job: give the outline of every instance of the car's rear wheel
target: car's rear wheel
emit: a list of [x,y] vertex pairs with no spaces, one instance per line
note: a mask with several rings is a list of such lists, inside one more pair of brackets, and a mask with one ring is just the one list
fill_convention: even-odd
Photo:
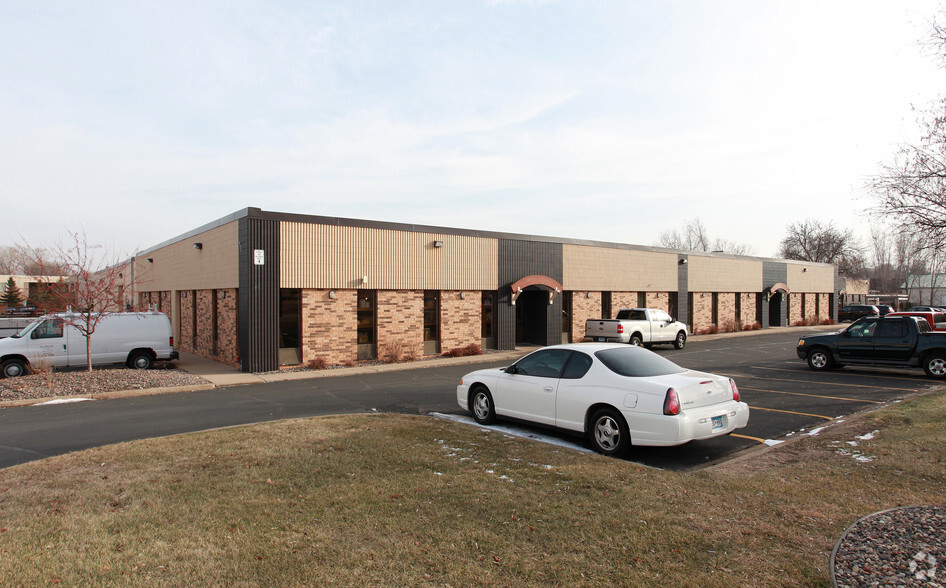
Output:
[[933,354],[926,357],[923,363],[924,370],[929,377],[940,379],[946,378],[946,356],[939,354]]
[[131,354],[128,360],[127,365],[132,368],[137,369],[151,369],[154,363],[154,357],[149,352],[143,351],[136,351]]
[[622,457],[628,453],[631,445],[629,430],[624,418],[615,410],[611,408],[602,408],[594,413],[589,423],[588,439],[594,450],[602,454],[615,457]]
[[679,331],[673,342],[674,348],[678,350],[683,349],[686,343],[686,333],[683,331]]
[[814,349],[808,353],[806,360],[809,367],[813,370],[819,371],[831,368],[833,361],[829,353],[823,349]]
[[29,368],[26,362],[22,360],[14,358],[11,358],[0,364],[0,372],[4,378],[11,378],[29,374]]
[[469,402],[470,410],[474,418],[478,423],[486,425],[492,424],[496,422],[496,415],[492,397],[488,389],[484,386],[480,385],[475,388],[471,393]]
[[629,343],[630,345],[639,347],[643,345],[642,337],[641,336],[637,334],[633,334],[630,338]]

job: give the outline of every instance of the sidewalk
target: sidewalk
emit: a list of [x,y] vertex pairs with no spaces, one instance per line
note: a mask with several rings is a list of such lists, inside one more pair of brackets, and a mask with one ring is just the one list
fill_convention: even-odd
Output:
[[[538,347],[523,347],[515,350],[486,353],[482,355],[458,357],[437,357],[410,362],[387,364],[382,363],[360,366],[319,370],[303,370],[293,371],[289,369],[276,372],[258,373],[245,373],[236,368],[186,352],[181,352],[179,360],[173,365],[178,368],[203,378],[218,387],[248,384],[330,377],[420,369],[424,369],[449,365],[471,365],[488,362],[507,361],[511,363]],[[828,326],[790,327],[708,335],[691,335],[689,342],[707,341],[774,333],[795,333],[826,332],[841,328],[838,324]]]

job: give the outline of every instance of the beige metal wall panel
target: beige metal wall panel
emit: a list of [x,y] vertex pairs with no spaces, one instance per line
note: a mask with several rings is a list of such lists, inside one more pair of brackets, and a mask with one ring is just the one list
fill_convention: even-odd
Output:
[[677,254],[669,253],[568,244],[563,245],[563,289],[575,291],[638,291],[659,292],[674,291],[678,290]]
[[688,259],[688,289],[692,292],[761,292],[763,288],[763,262],[761,261],[689,254]]
[[[282,222],[280,226],[281,242],[281,288],[357,288],[372,289],[493,290],[497,289],[498,240],[476,237],[293,222]],[[442,242],[442,247],[435,247],[434,242]]]
[[[135,269],[136,292],[177,290],[238,288],[239,284],[238,252],[239,248],[238,230],[239,222],[234,221],[143,254],[136,258]],[[202,243],[202,249],[195,249],[194,243]],[[148,262],[148,257],[154,261]]]
[[818,264],[801,264],[789,263],[787,267],[787,285],[792,292],[828,293],[834,291],[834,267]]

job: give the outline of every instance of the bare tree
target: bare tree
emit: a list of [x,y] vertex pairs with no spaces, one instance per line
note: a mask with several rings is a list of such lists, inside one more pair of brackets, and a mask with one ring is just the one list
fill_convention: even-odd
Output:
[[[943,250],[946,243],[946,98],[941,97],[927,109],[916,109],[921,135],[917,142],[901,145],[890,162],[882,165],[880,173],[868,179],[867,188],[876,200],[877,205],[873,212],[893,221],[902,232],[908,232],[921,236],[924,248],[930,250]],[[946,29],[939,18],[931,26],[931,30],[925,45],[940,63],[942,67],[946,67]]]
[[835,264],[841,274],[853,277],[862,277],[866,272],[863,248],[850,229],[844,230],[836,228],[832,222],[825,223],[815,219],[806,220],[790,224],[786,229],[787,233],[780,244],[779,256],[786,259]]
[[656,245],[662,247],[682,250],[723,252],[738,255],[753,255],[754,251],[750,246],[719,238],[712,239],[701,219],[695,218],[686,222],[681,229],[669,229],[661,233]]
[[121,308],[124,298],[122,273],[124,265],[108,258],[108,254],[96,256],[94,252],[98,247],[91,245],[84,232],[69,232],[68,241],[59,243],[50,251],[34,248],[24,245],[19,248],[22,258],[27,262],[26,267],[35,271],[27,273],[39,283],[52,308],[61,310],[72,308],[73,312],[67,312],[63,317],[64,322],[75,327],[86,338],[87,370],[91,372],[91,341],[96,328],[108,316],[101,313],[111,308]]

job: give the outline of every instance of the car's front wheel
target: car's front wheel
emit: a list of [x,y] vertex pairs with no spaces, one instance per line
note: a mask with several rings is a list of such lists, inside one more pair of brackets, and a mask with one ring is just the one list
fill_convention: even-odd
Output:
[[17,377],[29,374],[29,366],[22,360],[14,358],[11,358],[0,364],[0,373],[2,373],[2,377],[7,378]]
[[484,386],[480,385],[475,388],[471,394],[469,403],[471,412],[474,418],[478,423],[486,425],[493,424],[497,420],[492,397],[488,389]]
[[823,349],[814,349],[807,354],[806,360],[809,367],[813,370],[819,371],[829,369],[832,365],[833,360],[827,351]]
[[673,344],[675,349],[679,350],[684,348],[686,341],[686,333],[683,331],[679,331],[675,339]]
[[628,426],[619,412],[611,408],[603,408],[595,412],[591,418],[588,433],[588,439],[594,450],[602,454],[615,457],[622,457],[628,453],[631,445]]
[[924,370],[929,377],[940,379],[946,378],[946,356],[939,354],[934,354],[926,357],[923,363]]

